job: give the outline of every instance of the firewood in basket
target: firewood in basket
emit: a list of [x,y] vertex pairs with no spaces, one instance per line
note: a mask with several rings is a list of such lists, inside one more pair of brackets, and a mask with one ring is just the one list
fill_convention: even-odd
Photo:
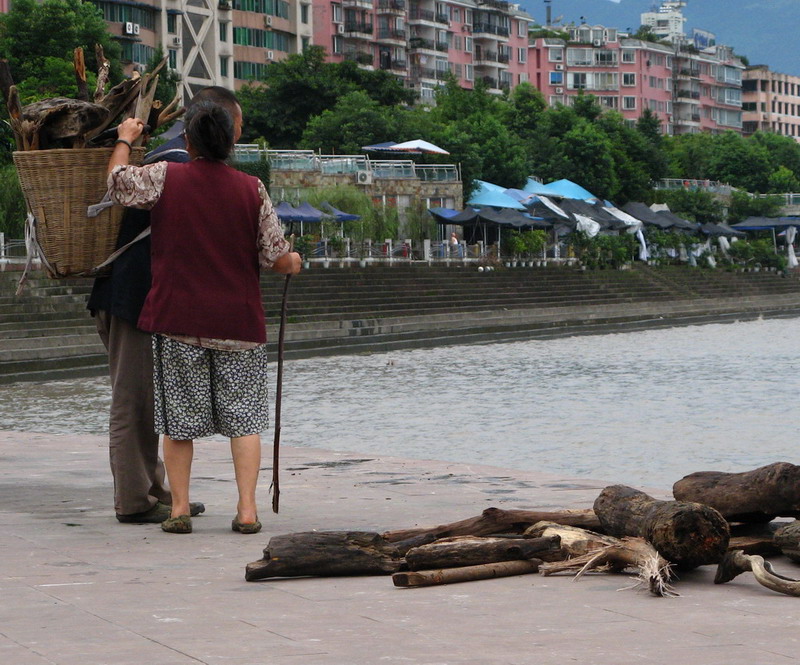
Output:
[[39,149],[66,147],[75,147],[77,141],[81,148],[86,135],[107,120],[109,111],[102,106],[86,101],[64,98],[50,98],[25,106],[22,110],[23,120],[31,123],[37,137]]
[[75,72],[78,91],[77,99],[83,101],[88,101],[89,99],[88,89],[84,56],[84,52],[82,47],[78,47],[74,49],[73,56],[73,64]]
[[103,46],[97,43],[95,46],[95,54],[98,65],[98,72],[96,85],[93,99],[95,103],[99,103],[105,93],[105,87],[108,82],[110,70],[110,63],[105,56]]

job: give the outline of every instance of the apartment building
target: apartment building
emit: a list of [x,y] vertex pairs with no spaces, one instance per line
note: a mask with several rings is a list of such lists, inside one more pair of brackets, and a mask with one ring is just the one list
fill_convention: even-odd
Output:
[[800,77],[772,72],[766,64],[748,68],[744,71],[742,84],[743,98],[743,131],[746,136],[758,131],[767,131],[791,137],[800,143]]
[[123,62],[129,72],[135,68],[142,69],[153,57],[159,45],[168,57],[169,67],[181,74],[183,97],[189,99],[201,87],[215,84],[235,90],[251,78],[260,78],[270,62],[278,61],[298,52],[312,42],[312,13],[310,0],[139,0],[92,0],[101,10],[110,30],[121,43]]
[[544,95],[549,105],[570,104],[581,91],[595,96],[603,107],[619,111],[628,121],[635,122],[646,107],[651,109],[661,120],[664,128],[671,130],[673,107],[673,49],[664,45],[627,38],[615,29],[597,25],[584,25],[567,29],[568,39],[547,37],[531,38],[529,50],[529,66],[530,80]]
[[532,18],[516,5],[500,0],[314,0],[314,43],[325,48],[331,61],[353,60],[368,69],[380,69],[389,71],[417,91],[423,101],[432,99],[437,86],[441,84],[450,71],[464,88],[471,88],[481,79],[491,91],[498,93],[528,79],[528,31]]

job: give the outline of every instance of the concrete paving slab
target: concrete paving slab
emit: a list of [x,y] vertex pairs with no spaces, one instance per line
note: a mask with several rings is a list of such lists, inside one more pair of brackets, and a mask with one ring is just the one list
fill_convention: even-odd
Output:
[[[162,665],[255,665],[269,664],[338,665],[541,665],[571,663],[606,665],[695,663],[713,665],[792,663],[800,660],[800,600],[769,592],[744,574],[727,585],[713,586],[713,566],[686,573],[676,584],[679,598],[661,599],[631,588],[631,576],[591,574],[576,582],[569,576],[524,576],[421,589],[396,589],[388,576],[244,582],[244,564],[259,558],[271,535],[326,529],[377,530],[437,524],[477,515],[486,507],[554,509],[590,507],[602,487],[611,483],[478,466],[296,448],[283,449],[281,513],[274,516],[269,509],[270,468],[263,471],[260,493],[264,532],[250,537],[230,531],[236,497],[227,444],[203,441],[196,446],[192,498],[206,502],[207,512],[194,520],[195,533],[184,537],[162,533],[157,525],[120,525],[114,518],[105,439],[94,436],[63,436],[0,431],[0,662],[4,665],[139,665],[145,661]],[[773,562],[782,573],[800,578],[800,567],[781,557]],[[641,488],[660,498],[669,498],[669,488]]]

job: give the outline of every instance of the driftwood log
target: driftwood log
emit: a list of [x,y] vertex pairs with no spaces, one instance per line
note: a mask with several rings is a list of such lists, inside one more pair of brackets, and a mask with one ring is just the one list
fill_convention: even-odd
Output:
[[463,520],[433,527],[424,527],[386,531],[382,536],[389,542],[405,541],[409,539],[430,535],[437,539],[456,536],[483,536],[507,533],[522,533],[530,526],[541,521],[549,521],[596,530],[601,530],[600,522],[592,510],[567,510],[555,512],[520,510],[504,510],[492,507],[483,511],[480,515]]
[[778,516],[800,518],[800,467],[786,462],[779,462],[741,473],[729,473],[710,471],[693,473],[676,482],[673,487],[673,494],[677,500],[703,503],[717,509],[729,522],[768,522]]
[[507,561],[552,558],[561,558],[560,538],[558,536],[538,538],[488,538],[464,536],[445,539],[410,549],[405,556],[406,564],[411,571],[469,566]]
[[606,569],[612,572],[621,572],[629,567],[635,569],[639,580],[635,586],[644,585],[655,596],[677,596],[670,584],[671,572],[669,562],[662,558],[651,544],[640,538],[626,538],[620,539],[578,528],[543,522],[535,525],[528,530],[525,534],[547,536],[559,536],[563,560],[544,563],[540,566],[540,574],[549,575],[565,572],[576,572],[575,580],[590,570]]
[[396,587],[419,587],[480,580],[534,573],[538,571],[541,561],[537,559],[519,561],[507,561],[455,568],[409,572],[397,572],[392,575],[392,581]]
[[785,556],[796,562],[800,562],[800,521],[796,520],[780,527],[775,531],[773,539],[776,546]]
[[247,564],[245,575],[247,581],[278,577],[361,575],[366,574],[389,574],[399,570],[403,562],[396,548],[376,533],[353,531],[349,532],[303,532],[271,537],[261,559]]
[[645,493],[623,485],[613,485],[605,488],[594,502],[594,509],[606,533],[617,537],[636,536],[644,538],[651,543],[662,556],[678,568],[686,570],[702,565],[718,563],[726,553],[730,536],[729,525],[721,515],[711,507],[697,503],[657,500]]
[[762,585],[774,591],[793,596],[800,596],[800,581],[776,573],[771,564],[758,555],[747,555],[740,551],[732,551],[727,553],[723,560],[719,565],[714,579],[715,584],[723,584],[733,579],[744,572],[752,572],[756,580]]

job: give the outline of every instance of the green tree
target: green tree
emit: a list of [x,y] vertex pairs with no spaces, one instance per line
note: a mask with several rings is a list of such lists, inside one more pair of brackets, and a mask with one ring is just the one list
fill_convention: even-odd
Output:
[[791,137],[779,135],[771,132],[757,132],[748,139],[758,145],[762,146],[767,150],[772,168],[771,171],[776,171],[782,166],[786,167],[798,178],[800,178],[800,144]]
[[795,173],[785,166],[781,165],[773,173],[769,175],[768,182],[768,191],[775,193],[791,193],[800,191],[800,180]]
[[739,134],[729,131],[713,137],[712,148],[707,164],[707,173],[704,177],[728,183],[751,192],[765,193],[768,189],[768,178],[771,171],[768,150],[763,146],[745,139]]
[[670,177],[677,178],[703,179],[710,178],[708,164],[714,143],[714,136],[708,133],[699,133],[695,134],[685,134],[665,139],[664,144],[668,161],[668,172]]
[[362,91],[354,91],[340,98],[334,107],[310,119],[303,133],[300,143],[301,148],[319,149],[324,153],[357,154],[363,153],[361,146],[368,144],[390,140],[395,134],[396,124],[392,115],[392,109],[381,106]]
[[567,172],[552,174],[552,178],[568,178],[584,187],[597,196],[604,199],[614,199],[620,185],[615,166],[612,142],[604,131],[584,119],[580,119],[573,128],[563,136],[564,153],[568,164]]
[[647,107],[642,114],[637,121],[636,129],[646,142],[649,148],[643,157],[650,179],[656,181],[666,177],[668,170],[667,155],[664,148],[664,138],[661,128],[661,119]]
[[767,217],[777,216],[783,204],[783,197],[775,196],[761,196],[755,197],[743,191],[733,190],[731,197],[731,201],[728,210],[728,222],[734,223],[745,219],[750,216]]
[[72,66],[73,52],[76,47],[83,47],[88,72],[96,71],[95,44],[102,44],[106,57],[112,62],[112,81],[120,78],[120,47],[110,34],[99,10],[95,4],[78,0],[14,0],[8,14],[0,15],[0,56],[8,59],[13,79],[18,83],[23,101],[59,95],[75,97],[77,90]]
[[15,167],[10,164],[0,166],[0,232],[5,233],[7,238],[20,239],[24,237],[24,223],[26,216],[26,206]]
[[658,190],[655,197],[657,202],[666,203],[672,212],[687,219],[701,223],[718,222],[723,221],[722,206],[709,192],[702,190],[679,189],[677,190]]
[[[177,92],[180,80],[178,73],[167,66],[164,66],[158,75],[158,81],[155,94],[155,99],[159,100],[166,106],[175,96]],[[158,45],[153,56],[147,65],[147,71],[152,71],[165,57],[162,47]]]

